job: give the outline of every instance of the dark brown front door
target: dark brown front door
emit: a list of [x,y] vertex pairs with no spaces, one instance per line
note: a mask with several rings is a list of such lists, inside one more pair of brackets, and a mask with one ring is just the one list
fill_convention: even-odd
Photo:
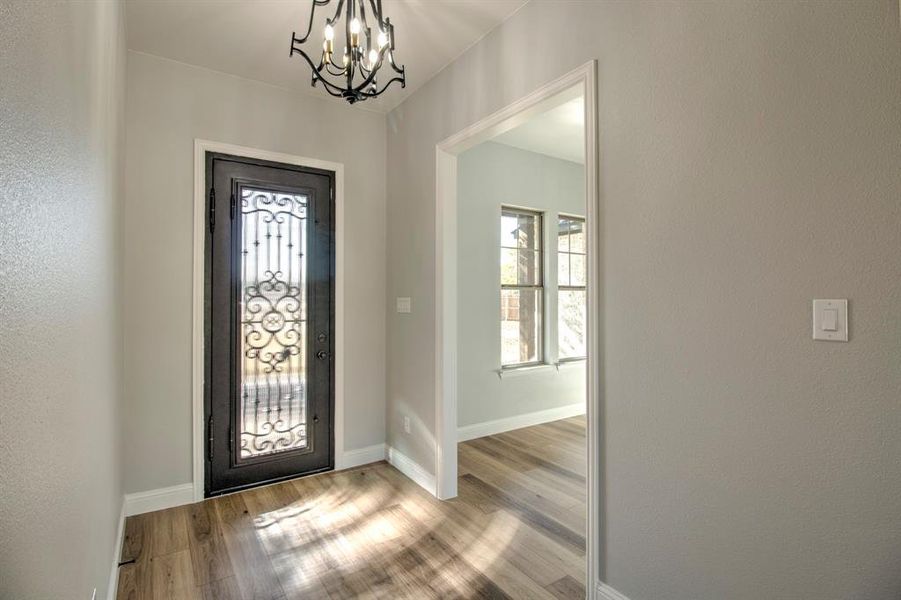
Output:
[[208,230],[206,264],[206,362],[205,401],[208,442],[205,490],[208,496],[329,469],[334,467],[333,413],[334,255],[334,173],[214,153],[206,154],[206,180],[208,184]]

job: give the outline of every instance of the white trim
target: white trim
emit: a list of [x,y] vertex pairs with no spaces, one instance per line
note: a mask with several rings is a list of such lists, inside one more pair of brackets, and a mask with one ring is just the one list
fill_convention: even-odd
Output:
[[457,156],[439,145],[436,151],[436,276],[436,304],[435,335],[436,342],[435,411],[436,418],[435,451],[436,496],[441,500],[457,497],[457,452],[456,445],[457,413],[457,337],[458,333],[457,314]]
[[629,600],[629,598],[603,582],[598,582],[597,587],[598,600]]
[[[187,483],[179,485],[133,493],[125,495],[122,510],[122,521],[125,517],[190,504],[196,502],[194,495],[194,483]],[[336,464],[336,471],[349,469],[379,461],[386,460],[386,444],[376,444],[363,448],[346,451],[342,454],[341,462]]]
[[174,486],[129,494],[125,495],[123,508],[126,517],[184,505],[194,503],[194,487],[191,482]]
[[[439,143],[436,147],[436,319],[435,450],[436,496],[442,499],[454,497],[457,491],[457,413],[457,269],[456,256],[457,234],[457,155],[467,149],[520,124],[535,115],[559,103],[563,94],[583,95],[585,111],[585,185],[589,280],[588,284],[588,358],[586,362],[588,486],[587,519],[587,582],[600,581],[604,560],[600,517],[603,507],[601,464],[598,449],[603,423],[601,385],[603,321],[602,302],[601,288],[603,280],[600,238],[602,213],[598,185],[597,72],[596,61],[592,60]],[[589,584],[588,595],[593,598],[598,590]]]
[[344,238],[345,234],[344,195],[344,164],[225,143],[194,139],[194,191],[192,356],[193,466],[193,501],[201,501],[204,497],[204,409],[203,405],[204,363],[204,249],[206,226],[206,211],[205,152],[210,151],[331,171],[335,173],[335,246],[336,250],[334,367],[335,371],[334,456],[336,466],[344,463],[344,398],[345,382],[344,321],[345,307]]
[[518,367],[507,367],[494,370],[500,379],[522,376],[531,375],[544,372],[555,372],[559,370],[558,365],[550,363],[543,364],[533,365]]
[[458,443],[478,438],[559,420],[585,414],[586,408],[582,402],[565,406],[537,411],[514,416],[470,425],[458,428],[457,433]]
[[436,494],[436,478],[424,468],[406,455],[395,448],[387,446],[387,459],[390,464],[403,474],[416,483],[432,495]]
[[126,516],[125,511],[125,501],[123,496],[121,504],[120,512],[117,525],[117,529],[112,560],[111,572],[107,590],[105,597],[108,600],[115,600],[117,595],[119,565],[124,537],[124,525]]
[[344,451],[341,464],[336,462],[336,470],[342,470],[349,469],[376,462],[386,460],[387,454],[386,445],[382,443],[358,449]]

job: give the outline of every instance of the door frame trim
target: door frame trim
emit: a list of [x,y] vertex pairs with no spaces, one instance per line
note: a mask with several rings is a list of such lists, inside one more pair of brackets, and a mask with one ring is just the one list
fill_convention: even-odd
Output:
[[204,330],[205,322],[204,299],[204,266],[207,219],[206,210],[206,152],[214,152],[267,161],[331,171],[335,173],[335,238],[334,391],[334,470],[344,469],[344,368],[345,354],[344,335],[345,285],[344,260],[344,164],[197,138],[194,142],[193,257],[192,304],[192,460],[193,496],[195,503],[204,500],[205,463],[204,390]]
[[603,520],[605,495],[603,466],[600,450],[603,446],[604,416],[603,379],[603,285],[602,228],[603,208],[599,190],[599,172],[597,61],[591,60],[436,144],[435,280],[436,284],[435,347],[435,453],[436,495],[440,500],[457,496],[457,320],[457,156],[464,151],[522,123],[535,114],[543,111],[562,93],[578,85],[584,94],[585,176],[586,221],[588,225],[588,235],[587,367],[587,505],[586,592],[589,599],[596,597],[599,582],[605,578],[605,532]]

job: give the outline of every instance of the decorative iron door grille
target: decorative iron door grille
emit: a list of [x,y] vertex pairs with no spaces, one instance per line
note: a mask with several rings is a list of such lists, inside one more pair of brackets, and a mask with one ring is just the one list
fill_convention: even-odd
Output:
[[206,491],[210,495],[333,468],[333,284],[334,278],[333,173],[212,153],[207,154],[209,236],[207,246],[207,395],[208,451]]
[[240,254],[240,346],[239,359],[241,366],[240,389],[240,460],[292,450],[305,450],[309,447],[306,431],[306,371],[307,357],[303,343],[306,339],[306,293],[305,280],[307,197],[240,186],[240,203],[242,238]]

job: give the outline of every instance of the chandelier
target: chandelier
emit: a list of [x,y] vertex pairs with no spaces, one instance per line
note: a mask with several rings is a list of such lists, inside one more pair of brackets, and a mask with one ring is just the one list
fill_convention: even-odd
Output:
[[[327,7],[333,0],[313,0],[308,28],[305,35],[300,39],[293,31],[290,57],[296,53],[306,60],[312,70],[312,87],[320,83],[330,95],[346,99],[351,104],[378,96],[396,81],[405,88],[405,71],[403,66],[397,66],[393,54],[395,47],[394,27],[388,18],[383,17],[381,0],[338,0],[333,16],[325,20],[321,55],[317,65],[301,47],[311,37],[316,7]],[[343,52],[335,58],[336,34],[343,17]],[[386,66],[390,68],[379,87],[377,77]],[[371,12],[367,16],[367,4]]]

